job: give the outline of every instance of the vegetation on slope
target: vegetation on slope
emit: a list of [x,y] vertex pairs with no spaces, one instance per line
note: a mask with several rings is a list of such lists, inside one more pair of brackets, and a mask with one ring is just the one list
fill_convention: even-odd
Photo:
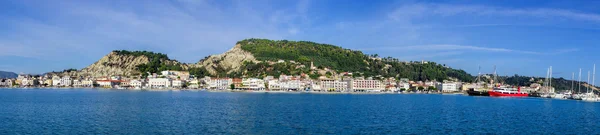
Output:
[[306,68],[313,62],[315,66],[328,68],[340,72],[349,72],[358,73],[362,76],[373,76],[404,78],[408,78],[412,80],[436,80],[441,81],[452,77],[464,81],[469,82],[473,81],[473,77],[464,71],[448,68],[442,65],[431,62],[423,64],[419,62],[401,62],[397,59],[388,57],[388,58],[379,59],[377,54],[369,55],[364,54],[360,51],[356,51],[342,48],[337,46],[326,44],[322,44],[305,41],[297,41],[258,39],[247,39],[238,42],[243,50],[250,52],[259,60],[263,61],[292,60],[307,66],[299,69],[289,65],[281,64],[270,65],[265,63],[245,63],[243,68],[249,76],[259,76],[254,72],[264,75],[290,74],[299,73],[304,73],[308,72]]
[[127,55],[139,57],[137,56],[144,56],[148,58],[149,59],[149,63],[143,64],[137,66],[137,70],[142,73],[142,76],[147,76],[148,74],[146,73],[157,73],[161,71],[168,70],[174,70],[179,71],[183,70],[183,68],[181,64],[168,64],[164,62],[170,60],[166,54],[159,53],[155,53],[150,51],[138,51],[116,50],[112,52],[114,52],[118,55]]

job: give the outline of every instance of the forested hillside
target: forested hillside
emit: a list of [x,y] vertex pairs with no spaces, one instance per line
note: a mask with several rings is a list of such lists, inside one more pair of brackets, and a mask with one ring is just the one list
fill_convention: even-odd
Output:
[[[358,73],[354,76],[376,77],[375,76],[387,77],[406,78],[413,80],[444,80],[450,77],[469,82],[473,81],[473,76],[462,70],[454,69],[432,62],[423,63],[419,62],[402,62],[397,59],[389,57],[385,58],[380,58],[377,54],[371,55],[364,54],[360,51],[345,49],[337,46],[326,44],[322,44],[306,41],[269,40],[267,39],[247,39],[238,42],[243,50],[250,52],[259,60],[264,61],[270,61],[285,60],[298,62],[309,67],[311,61],[316,67],[333,69],[338,72],[349,72]],[[281,64],[274,66],[257,63],[246,63],[246,69],[255,72],[259,72],[262,70],[270,69],[266,74],[289,73],[304,73],[309,71],[302,69],[296,69],[287,65]],[[289,70],[287,71],[276,71],[278,70]]]

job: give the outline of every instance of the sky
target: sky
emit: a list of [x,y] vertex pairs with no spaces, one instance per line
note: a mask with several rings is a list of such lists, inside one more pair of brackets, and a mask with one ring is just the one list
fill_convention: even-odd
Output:
[[496,65],[498,74],[507,75],[546,76],[547,67],[553,66],[553,77],[571,78],[572,72],[584,71],[582,78],[587,79],[587,71],[592,70],[593,64],[600,64],[600,24],[600,1],[528,0],[485,1],[475,0],[458,0],[450,1],[430,0],[420,1],[402,0],[398,1],[390,0],[355,1],[341,0],[152,0],[105,0],[101,1],[81,0],[62,0],[58,1],[42,0],[2,0],[0,4],[0,70],[22,73],[42,73],[72,68],[80,69],[90,65],[113,50],[145,50],[169,54],[171,58],[188,63],[194,63],[209,55],[222,53],[233,47],[237,41],[249,38],[264,38],[278,40],[300,40],[331,44],[372,54],[394,57],[404,61],[432,61],[464,70],[476,76],[478,72],[491,73]]

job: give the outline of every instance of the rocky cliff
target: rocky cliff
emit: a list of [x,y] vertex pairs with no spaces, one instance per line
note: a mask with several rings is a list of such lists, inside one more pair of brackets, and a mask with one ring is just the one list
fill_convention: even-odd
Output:
[[247,61],[258,62],[252,53],[242,50],[240,44],[236,44],[233,48],[226,52],[222,54],[217,55],[213,55],[201,60],[196,64],[197,66],[206,68],[212,75],[217,74],[217,72],[225,72],[229,73],[237,71],[239,71],[241,66],[244,61]]
[[[115,75],[126,76],[135,76],[143,74],[137,69],[137,66],[150,63],[151,59],[147,56],[141,55],[121,54],[116,51],[113,51],[94,63],[78,71],[49,73],[51,74],[55,74],[63,76],[67,75],[75,77],[77,76],[88,77],[86,76],[94,77],[98,77]],[[164,59],[160,59],[161,63],[172,65],[179,64],[183,69],[187,69],[190,67],[186,64],[183,64],[179,62],[174,60]]]

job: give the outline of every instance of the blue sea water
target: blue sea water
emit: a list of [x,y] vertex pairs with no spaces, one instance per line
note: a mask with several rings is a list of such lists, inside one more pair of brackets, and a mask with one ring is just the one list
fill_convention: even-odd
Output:
[[577,101],[528,98],[508,98],[474,97],[458,95],[385,94],[369,95],[334,94],[246,93],[178,91],[153,92],[145,91],[94,90],[74,89],[0,89],[0,134],[600,134],[600,103],[590,103]]

